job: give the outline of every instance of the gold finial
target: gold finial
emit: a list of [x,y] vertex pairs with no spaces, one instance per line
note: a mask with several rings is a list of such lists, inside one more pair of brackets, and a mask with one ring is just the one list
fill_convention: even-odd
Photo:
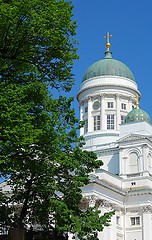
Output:
[[108,31],[106,36],[103,37],[107,39],[107,41],[106,45],[107,51],[110,51],[111,44],[110,43],[110,38],[112,38],[112,36]]
[[136,99],[135,108],[138,109],[139,109],[139,104],[140,96],[141,95],[137,94]]

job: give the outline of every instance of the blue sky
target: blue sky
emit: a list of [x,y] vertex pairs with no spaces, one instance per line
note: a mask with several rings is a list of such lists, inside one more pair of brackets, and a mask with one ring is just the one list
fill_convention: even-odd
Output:
[[73,70],[76,80],[75,85],[72,90],[68,95],[75,97],[74,106],[78,118],[79,116],[79,111],[78,104],[76,100],[76,95],[79,90],[80,85],[83,75],[89,66],[100,59],[104,58],[105,46],[105,41],[104,36],[108,31],[112,34],[111,45],[111,50],[114,58],[123,62],[130,68],[134,75],[140,91],[141,95],[140,107],[150,114],[152,120],[152,108],[151,106],[152,102],[151,98],[152,94],[152,43],[152,1],[150,0],[129,0],[125,1],[121,0],[111,0],[107,1],[97,0],[73,0],[74,7],[73,11],[75,20],[77,20],[77,33],[76,38],[79,42],[78,49],[79,60],[75,62]]
[[[105,41],[104,36],[108,31],[112,34],[111,45],[111,50],[114,58],[125,63],[134,74],[141,96],[140,107],[150,114],[152,120],[151,94],[152,96],[152,61],[151,57],[152,53],[152,12],[151,14],[152,6],[152,2],[149,0],[142,1],[132,0],[122,1],[124,0],[111,0],[107,1],[97,0],[73,0],[74,8],[73,12],[74,14],[74,19],[77,20],[77,33],[76,38],[79,42],[78,49],[79,60],[75,62],[73,72],[75,75],[76,82],[70,94],[71,95],[76,97],[76,92],[78,92],[83,75],[89,66],[93,63],[104,57],[105,47]],[[78,104],[75,99],[74,106],[76,110],[77,117],[79,116],[78,109]]]

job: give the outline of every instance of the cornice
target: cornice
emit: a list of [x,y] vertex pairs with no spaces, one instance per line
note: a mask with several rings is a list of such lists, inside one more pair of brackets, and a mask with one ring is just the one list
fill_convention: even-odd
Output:
[[[91,100],[94,100],[92,99],[96,97],[99,98],[107,98],[109,94],[110,95],[112,95],[116,98],[115,99],[123,100],[124,99],[129,101],[133,101],[131,102],[135,101],[135,98],[129,94],[119,93],[120,94],[113,92],[112,94],[111,92],[105,93],[100,93],[94,92],[96,93],[91,93],[91,95],[84,96],[81,100],[80,105],[83,105],[85,101],[86,103],[91,97]],[[122,109],[120,110],[123,111],[127,112],[126,110]]]
[[96,137],[100,137],[115,136],[119,136],[119,131],[117,130],[97,130],[99,131],[94,132],[96,131],[90,132],[89,132],[83,135],[85,138],[89,138],[90,136],[90,138],[94,137],[98,136]]
[[140,196],[143,195],[141,196],[146,195],[152,195],[152,189],[143,189],[139,190],[129,190],[128,192],[128,196]]
[[119,80],[117,79],[121,80],[119,79],[123,80],[128,81],[136,85],[137,87],[137,83],[133,80],[129,78],[121,76],[107,75],[103,75],[105,76],[97,76],[84,80],[86,81],[81,82],[81,85],[83,85],[87,83],[88,82],[101,79],[116,79]]
[[122,196],[126,196],[127,194],[127,192],[119,188],[117,188],[114,184],[113,186],[111,182],[111,185],[107,182],[102,179],[101,180],[97,178],[93,178],[95,179],[92,179],[90,183],[95,184],[96,184],[112,191],[116,193],[117,193]]
[[152,136],[151,135],[147,136],[149,135],[142,135],[134,134],[130,134],[126,136],[117,140],[117,141],[119,144],[127,142],[132,142],[142,140],[147,140],[152,143]]
[[89,206],[90,207],[96,207],[97,209],[103,207],[111,209],[109,210],[122,211],[123,213],[124,209],[117,204],[111,202],[103,198],[99,197],[95,195],[90,195],[92,194],[88,195],[87,195],[83,197],[79,205],[79,208],[82,210],[87,210]]
[[112,84],[108,83],[110,84],[102,84],[104,85],[100,84],[99,84],[92,86],[85,87],[84,89],[80,90],[78,94],[77,95],[77,101],[79,96],[79,95],[87,90],[95,88],[103,87],[103,88],[107,87],[111,87],[124,89],[128,89],[132,91],[134,91],[138,94],[140,95],[140,92],[136,89],[128,86],[120,85],[122,84],[118,85],[119,84],[116,85]]
[[119,151],[119,147],[117,146],[115,147],[111,147],[110,149],[110,147],[105,149],[97,150],[93,151],[97,154],[97,157],[103,156],[103,154],[111,152],[112,153],[118,153]]

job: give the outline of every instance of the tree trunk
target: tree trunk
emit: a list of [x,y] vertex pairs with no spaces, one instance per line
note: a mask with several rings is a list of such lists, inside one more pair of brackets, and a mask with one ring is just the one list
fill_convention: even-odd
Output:
[[8,240],[25,240],[25,231],[23,229],[11,228],[9,229]]

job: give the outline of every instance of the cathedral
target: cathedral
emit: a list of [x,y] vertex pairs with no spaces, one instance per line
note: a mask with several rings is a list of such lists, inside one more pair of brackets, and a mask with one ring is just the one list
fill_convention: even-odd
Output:
[[131,70],[123,63],[113,58],[110,48],[111,46],[110,41],[111,35],[108,33],[106,37],[106,50],[104,58],[96,62],[89,67],[85,73],[77,97],[80,108],[80,119],[86,123],[79,133],[85,138],[84,150],[96,152],[98,159],[102,160],[103,166],[90,175],[91,183],[83,188],[84,204],[88,203],[92,206],[97,205],[102,214],[115,209],[115,213],[111,220],[110,226],[104,228],[103,232],[99,232],[99,239],[104,240],[148,240],[152,239],[152,127],[149,115],[139,107],[140,94],[137,83]]
[[[89,205],[98,207],[102,215],[115,209],[115,213],[112,218],[109,227],[105,227],[103,231],[98,233],[99,240],[152,240],[152,128],[150,116],[144,110],[140,109],[139,99],[141,95],[137,83],[131,70],[123,63],[117,60],[112,57],[110,40],[111,36],[108,32],[106,39],[106,49],[104,58],[91,65],[84,74],[80,88],[77,97],[80,109],[80,120],[85,122],[84,127],[80,129],[80,135],[84,137],[85,141],[84,150],[96,152],[97,158],[103,162],[103,166],[90,174],[90,183],[82,188],[83,194],[82,209]],[[8,186],[2,182],[1,187],[7,190]]]

